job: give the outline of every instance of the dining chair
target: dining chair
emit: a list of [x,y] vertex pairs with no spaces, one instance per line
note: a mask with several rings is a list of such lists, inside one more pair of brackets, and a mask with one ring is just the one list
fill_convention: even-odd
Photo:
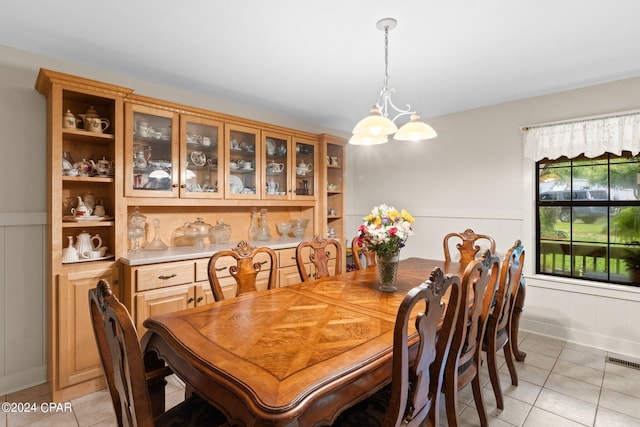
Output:
[[89,305],[93,329],[109,390],[115,410],[118,426],[136,426],[140,427],[185,425],[194,426],[219,426],[226,425],[226,419],[222,413],[194,394],[168,411],[164,411],[164,392],[165,376],[172,374],[171,370],[162,363],[156,363],[150,367],[143,355],[134,324],[127,310],[113,294],[110,284],[105,280],[100,280],[95,288],[89,290]]
[[[339,274],[342,270],[342,248],[339,242],[335,239],[326,239],[317,234],[310,240],[301,242],[296,249],[296,262],[301,279],[303,282],[324,277],[328,277],[332,275],[329,268],[329,262],[331,258],[331,254],[329,248],[333,247],[335,251],[335,265],[334,274]],[[313,277],[308,273],[306,265],[310,261],[315,268],[315,273]]]
[[[377,264],[375,252],[369,250],[366,247],[358,245],[358,238],[357,236],[352,239],[351,246],[353,263],[356,270],[360,270],[369,266]],[[364,257],[364,263],[362,262]]]
[[518,386],[518,379],[510,337],[511,319],[519,283],[521,279],[525,256],[525,252],[520,240],[517,240],[513,246],[506,253],[501,266],[499,279],[494,298],[494,304],[488,317],[483,349],[486,353],[488,370],[498,409],[504,409],[504,402],[499,377],[497,359],[497,352],[502,348],[513,386]]
[[[392,383],[365,400],[348,409],[339,416],[333,426],[339,427],[381,426],[385,427],[406,426],[439,426],[439,402],[445,364],[449,351],[460,303],[461,291],[461,283],[458,276],[445,276],[441,268],[437,267],[431,273],[429,279],[422,284],[410,290],[404,298],[397,313],[394,332],[392,368]],[[414,326],[410,327],[411,316],[415,314]],[[449,296],[445,303],[442,298],[447,292]],[[410,362],[410,354],[415,354],[416,359]],[[416,316],[415,306],[422,308]]]
[[[208,265],[208,276],[213,296],[215,301],[220,301],[225,299],[221,284],[221,276],[225,270],[228,270],[229,275],[235,279],[236,285],[236,289],[235,296],[250,292],[257,291],[256,287],[258,275],[263,269],[264,265],[269,263],[269,274],[267,284],[267,290],[276,287],[277,267],[276,253],[268,247],[254,247],[244,240],[238,243],[237,246],[229,250],[224,250],[216,252],[210,259]],[[268,260],[260,260],[256,258],[262,254],[266,254]]]
[[461,301],[468,304],[467,309],[461,308],[458,312],[452,343],[445,369],[444,382],[445,403],[448,425],[452,427],[458,427],[458,392],[471,382],[475,405],[479,415],[481,427],[488,426],[487,414],[482,395],[482,387],[479,376],[479,368],[481,364],[481,356],[482,344],[485,332],[487,315],[491,306],[494,292],[499,272],[499,258],[492,255],[491,249],[485,249],[480,258],[471,261],[465,269],[462,280]]
[[461,233],[452,232],[446,235],[443,240],[443,245],[445,261],[450,262],[452,261],[450,250],[451,250],[450,246],[457,240],[456,247],[460,253],[460,257],[458,261],[464,268],[470,262],[475,259],[477,254],[483,249],[483,246],[478,245],[478,241],[480,241],[491,250],[491,253],[495,253],[496,249],[495,239],[487,235],[477,234],[471,229],[468,229]]

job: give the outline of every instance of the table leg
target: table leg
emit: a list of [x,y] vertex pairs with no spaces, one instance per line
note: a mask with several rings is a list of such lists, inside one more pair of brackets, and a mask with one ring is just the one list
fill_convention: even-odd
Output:
[[526,291],[525,280],[522,278],[518,285],[518,291],[516,295],[512,315],[510,329],[510,337],[509,337],[514,355],[517,361],[524,361],[527,353],[518,349],[518,341],[519,319],[522,312],[525,309],[524,302]]

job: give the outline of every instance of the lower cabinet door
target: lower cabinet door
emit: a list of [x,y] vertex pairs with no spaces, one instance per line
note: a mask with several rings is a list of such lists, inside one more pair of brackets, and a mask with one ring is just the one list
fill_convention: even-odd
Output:
[[138,293],[135,298],[136,316],[136,327],[140,338],[146,331],[143,325],[144,321],[151,316],[187,309],[195,306],[195,288],[193,284],[188,285],[176,286]]
[[53,343],[59,369],[58,387],[63,388],[84,382],[94,378],[103,376],[102,366],[96,344],[89,311],[88,294],[89,290],[95,287],[100,279],[107,279],[114,289],[114,293],[119,297],[118,287],[119,271],[118,267],[86,271],[82,271],[58,275],[58,282],[57,345]]

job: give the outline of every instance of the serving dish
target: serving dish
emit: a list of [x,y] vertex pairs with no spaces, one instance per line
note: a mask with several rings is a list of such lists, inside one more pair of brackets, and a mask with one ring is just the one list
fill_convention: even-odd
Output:
[[195,166],[204,166],[206,163],[206,155],[203,153],[199,151],[194,151],[190,154],[190,158],[192,162]]
[[233,195],[234,194],[242,193],[244,186],[242,180],[238,177],[234,175],[231,175],[229,184],[230,186],[230,191]]

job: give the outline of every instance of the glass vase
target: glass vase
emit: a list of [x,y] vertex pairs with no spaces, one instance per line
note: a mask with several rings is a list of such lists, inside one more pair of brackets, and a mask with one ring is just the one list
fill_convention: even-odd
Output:
[[394,292],[398,289],[395,285],[396,281],[399,259],[399,253],[387,256],[376,254],[378,279],[380,283],[379,290],[385,292]]

